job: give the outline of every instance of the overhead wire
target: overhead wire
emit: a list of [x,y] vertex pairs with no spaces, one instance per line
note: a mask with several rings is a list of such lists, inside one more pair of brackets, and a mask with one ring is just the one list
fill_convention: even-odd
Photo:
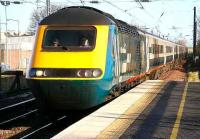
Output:
[[[130,17],[135,18],[138,20],[139,20],[145,24],[149,26],[152,26],[150,25],[138,18],[132,14],[128,12],[126,12],[128,11],[121,8],[109,1],[105,0],[102,0],[105,2],[116,8],[121,11],[125,13],[130,16]],[[133,1],[132,0],[132,2],[133,2]]]
[[126,11],[122,9],[116,5],[111,2],[110,2],[106,0],[102,0],[105,2],[111,5],[119,10],[123,12],[124,12]]
[[65,0],[68,2],[75,5],[80,5],[70,0]]
[[141,7],[141,9],[145,9],[144,8],[140,1],[138,0],[134,0],[139,3]]
[[[167,12],[163,9],[159,16],[157,20],[155,20],[155,24],[158,24],[156,26],[160,27],[161,26],[165,27],[163,28],[168,28],[169,25],[166,25],[164,21],[163,23],[161,19],[164,15],[166,15]],[[177,33],[177,31],[174,27],[173,31]],[[162,1],[162,5],[165,5],[165,3],[166,2]],[[168,32],[168,34],[169,34],[169,33]]]
[[82,0],[80,0],[81,3],[84,7],[84,1]]
[[[135,2],[135,0],[126,0],[126,1],[120,0],[118,1],[119,0],[111,1],[109,0],[110,2],[115,2],[115,3],[124,3],[124,2]],[[96,2],[100,3],[101,1],[100,0],[84,0],[85,2],[96,1]],[[103,2],[103,1],[102,1]],[[105,1],[104,1],[105,2]]]
[[45,7],[45,5],[41,5],[37,4],[41,2],[42,3],[45,3],[42,1],[37,2],[36,0],[36,3],[31,1],[23,0],[20,2],[30,4],[37,6],[37,10],[39,8]]
[[[159,30],[159,26],[160,26],[159,24],[161,24],[161,25],[162,26],[166,28],[169,28],[170,30],[169,25],[166,25],[164,21],[163,23],[161,19],[166,13],[166,12],[164,9],[163,12],[162,11],[157,21],[158,22],[160,23],[157,23],[158,25],[153,28],[157,29],[158,32]],[[145,8],[140,1],[138,1],[134,0],[134,1],[122,1],[125,2],[132,2],[136,1],[134,2],[139,2],[140,8],[142,10],[149,16],[153,19],[155,20],[155,17],[150,14]],[[170,28],[172,29],[176,32],[181,29],[182,30],[187,28],[182,28],[176,27],[174,28]],[[125,12],[128,13],[126,12],[130,9],[124,10],[120,8],[120,10]],[[119,7],[115,5],[114,7]],[[146,24],[144,21],[142,22]],[[131,15],[131,14],[132,13],[128,14]],[[108,2],[111,3],[113,2]],[[186,11],[181,11],[184,12]],[[117,2],[116,0],[115,2]],[[168,1],[169,3],[169,0]],[[200,24],[200,21],[199,22]]]
[[[139,8],[146,14],[154,20],[156,19],[155,17],[150,14],[139,0],[117,0],[113,1],[103,0],[102,1],[96,0],[97,2],[96,4],[103,2],[104,2],[114,7],[120,11],[128,15],[134,19],[138,20],[148,26],[152,28],[152,27],[155,28],[155,25],[154,27],[146,22],[138,18],[131,13],[127,11],[131,10],[130,8],[125,10],[124,9],[120,7],[113,3],[121,2],[125,2],[123,3],[130,2],[136,2],[138,3],[140,7],[135,7],[138,8]],[[79,5],[82,4],[84,7],[85,2],[91,2],[91,0],[79,0],[79,1],[80,4],[77,3],[79,2],[76,2],[69,0],[65,0],[68,2],[74,5]],[[162,11],[157,21],[158,22],[165,27],[167,28],[169,27],[166,27],[165,23],[162,22],[161,19],[166,13],[164,10],[163,13]],[[151,2],[160,1],[162,0],[151,0]],[[167,0],[168,2],[171,0]],[[135,8],[134,6],[133,8]],[[158,26],[160,26],[159,24]],[[169,26],[168,24],[167,26]]]

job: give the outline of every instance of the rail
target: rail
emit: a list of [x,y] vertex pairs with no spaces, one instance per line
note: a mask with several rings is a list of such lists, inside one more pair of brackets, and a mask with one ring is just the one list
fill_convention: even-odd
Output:
[[28,112],[17,116],[6,120],[1,122],[0,121],[0,126],[2,126],[2,125],[13,121],[23,117],[29,115],[38,111],[38,109],[33,109],[35,110],[32,110]]
[[11,105],[1,108],[0,107],[0,111],[2,111],[13,107],[21,105],[27,103],[34,101],[35,101],[35,98],[31,98],[33,99],[26,100],[15,104]]

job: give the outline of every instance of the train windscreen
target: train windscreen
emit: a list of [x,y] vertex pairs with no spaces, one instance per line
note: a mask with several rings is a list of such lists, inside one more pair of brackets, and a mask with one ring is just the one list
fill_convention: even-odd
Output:
[[43,45],[43,50],[51,50],[55,51],[59,50],[75,51],[86,51],[94,49],[96,40],[96,28],[92,27],[51,27],[49,28],[47,28],[44,34]]

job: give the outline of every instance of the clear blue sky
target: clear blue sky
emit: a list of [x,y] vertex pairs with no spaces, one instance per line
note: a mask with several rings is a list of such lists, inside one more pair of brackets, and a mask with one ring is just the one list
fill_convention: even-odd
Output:
[[[153,2],[145,3],[141,3],[144,8],[142,9],[140,4],[138,2],[134,2],[134,0],[98,0],[101,2],[98,4],[90,4],[88,1],[90,0],[82,0],[86,6],[91,6],[97,8],[113,15],[114,17],[135,25],[139,26],[142,28],[149,28],[148,31],[152,31],[156,34],[158,29],[161,33],[161,34],[166,36],[169,35],[170,40],[178,37],[181,38],[185,37],[188,41],[190,45],[192,44],[193,18],[193,7],[196,6],[197,8],[197,15],[200,15],[200,0],[150,0]],[[33,10],[37,8],[35,1],[37,0],[30,1],[32,0],[18,0],[20,1],[24,1],[24,3],[19,5],[13,4],[7,6],[7,18],[12,19],[19,20],[20,24],[20,31],[24,33],[27,29],[30,22],[31,14]],[[64,5],[68,6],[77,5],[82,5],[80,0],[51,0],[51,4]],[[5,10],[4,6],[0,5],[0,14],[1,22],[4,23],[5,21]],[[17,22],[9,21],[8,24],[8,30],[17,30]],[[44,7],[46,0],[40,0],[39,7]],[[2,30],[5,30],[5,25],[1,23]],[[126,13],[124,12],[126,9]]]

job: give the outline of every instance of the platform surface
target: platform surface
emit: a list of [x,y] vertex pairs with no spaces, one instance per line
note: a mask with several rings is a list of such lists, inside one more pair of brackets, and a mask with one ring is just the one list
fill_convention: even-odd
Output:
[[122,138],[140,138],[144,139],[155,138],[199,138],[200,136],[200,82],[196,82],[172,81],[152,80],[148,80],[133,89],[122,95],[106,105],[102,107],[93,113],[84,118],[72,125],[53,137],[53,139],[62,139],[69,138],[73,139],[84,138],[106,138],[111,139]]

